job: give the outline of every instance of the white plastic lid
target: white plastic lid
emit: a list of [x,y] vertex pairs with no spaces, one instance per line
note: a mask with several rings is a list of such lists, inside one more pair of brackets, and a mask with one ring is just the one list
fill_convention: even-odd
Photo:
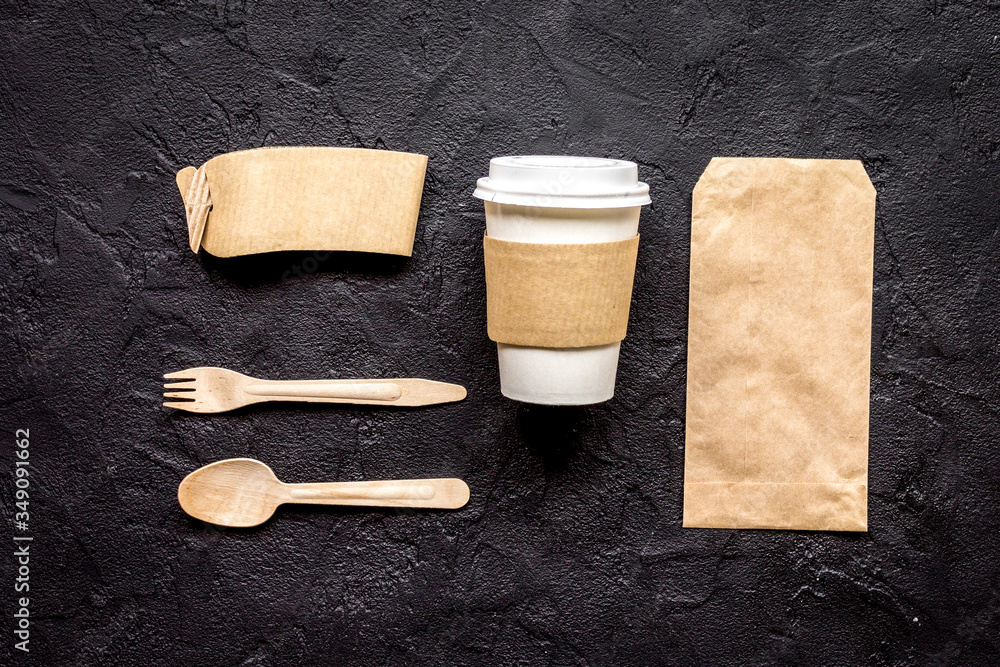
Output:
[[649,204],[648,185],[639,181],[636,163],[623,160],[567,156],[509,156],[494,158],[490,162],[489,177],[479,179],[473,195],[477,198],[501,204],[566,208],[616,208],[637,206]]

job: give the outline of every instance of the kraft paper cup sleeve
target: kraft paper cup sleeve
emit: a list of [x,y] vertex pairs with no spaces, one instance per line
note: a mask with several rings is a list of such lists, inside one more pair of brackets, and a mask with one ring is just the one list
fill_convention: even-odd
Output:
[[487,316],[489,337],[496,342],[533,347],[566,348],[605,345],[621,341],[626,334],[639,237],[613,242],[578,244],[544,244],[511,242],[484,236],[484,251],[487,287]]
[[700,179],[693,194],[684,501],[684,527],[866,531],[867,527],[867,468],[872,287],[875,191],[859,161],[714,158]]
[[411,256],[427,161],[423,155],[368,149],[317,147],[276,147],[234,152],[214,157],[199,168],[188,167],[177,173],[177,184],[184,200],[191,248],[196,252],[202,247],[209,253],[222,257],[288,250],[357,251]]

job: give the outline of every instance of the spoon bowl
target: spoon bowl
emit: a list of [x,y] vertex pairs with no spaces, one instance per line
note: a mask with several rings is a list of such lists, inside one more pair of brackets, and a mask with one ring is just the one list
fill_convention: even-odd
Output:
[[234,527],[252,527],[267,521],[279,505],[289,500],[288,492],[269,467],[260,461],[239,458],[219,461],[203,467],[189,474],[181,483],[178,490],[178,499],[185,512],[194,517],[210,523]]

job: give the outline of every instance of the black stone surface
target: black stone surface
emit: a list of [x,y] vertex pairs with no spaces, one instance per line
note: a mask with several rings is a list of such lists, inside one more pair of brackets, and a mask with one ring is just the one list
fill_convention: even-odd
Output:
[[[14,522],[14,429],[30,428],[30,655],[14,650],[15,562],[11,540],[3,549],[3,664],[71,665],[488,664],[613,665],[648,664],[996,665],[1000,660],[1000,339],[1000,115],[1000,10],[995,2],[895,1],[824,3],[381,2],[359,6],[273,2],[15,2],[0,6],[0,360],[3,523]],[[843,534],[681,529],[690,192],[714,155],[860,158],[878,189],[870,445],[869,534]],[[634,159],[655,200],[644,212],[630,335],[623,345],[617,396],[600,407],[560,410],[519,405],[500,397],[494,348],[485,334],[481,204],[470,193],[493,155],[564,153]],[[413,259],[337,254],[319,263],[308,253],[223,260],[189,252],[174,172],[223,152],[265,145],[336,145],[423,152],[430,160]],[[468,508],[454,513],[289,508],[258,530],[219,530],[185,517],[174,496],[181,477],[202,464],[232,456],[258,457],[289,482],[459,475],[473,488]],[[273,378],[419,376],[463,382],[471,394],[462,404],[412,411],[267,406],[208,418],[161,408],[161,373],[198,365],[221,365]]]

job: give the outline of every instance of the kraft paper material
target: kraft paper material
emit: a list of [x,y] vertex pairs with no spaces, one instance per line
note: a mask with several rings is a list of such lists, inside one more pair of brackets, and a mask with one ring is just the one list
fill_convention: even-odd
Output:
[[693,191],[686,436],[683,526],[688,527],[867,531],[867,459],[875,191],[860,161],[713,158]]
[[486,272],[488,335],[493,341],[515,345],[561,348],[596,346],[618,342],[625,337],[639,240],[638,236],[623,241],[581,244],[546,244],[511,242],[484,236],[484,251]]
[[272,147],[228,153],[211,159],[199,168],[188,167],[178,172],[177,183],[185,203],[192,251],[202,247],[211,254],[222,257],[286,250],[357,251],[411,256],[426,167],[427,156],[370,149],[319,147]]

